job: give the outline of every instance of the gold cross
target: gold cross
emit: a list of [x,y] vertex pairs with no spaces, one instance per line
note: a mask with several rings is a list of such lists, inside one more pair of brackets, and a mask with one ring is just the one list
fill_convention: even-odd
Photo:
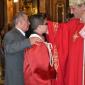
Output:
[[73,41],[74,41],[79,37],[78,32],[75,32],[73,36]]

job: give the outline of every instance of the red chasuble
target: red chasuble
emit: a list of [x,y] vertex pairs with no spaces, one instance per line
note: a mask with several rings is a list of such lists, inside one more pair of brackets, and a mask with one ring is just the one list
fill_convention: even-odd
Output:
[[69,22],[69,33],[68,31],[69,37],[69,49],[68,56],[66,64],[67,63],[66,71],[65,76],[64,80],[65,78],[65,85],[82,85],[82,82],[83,78],[82,80],[83,76],[82,78],[83,72],[82,74],[83,70],[82,72],[83,68],[83,46],[84,48],[83,44],[84,46],[83,42],[83,38],[79,35],[79,31],[83,28],[83,24],[82,23],[81,24],[79,20],[75,19],[74,20]]
[[56,85],[64,85],[64,79],[65,75],[66,65],[68,54],[68,33],[67,24],[65,23],[61,23],[58,27],[58,29],[56,33],[55,41],[58,52],[59,64],[58,70],[57,77],[55,84]]
[[[48,26],[48,38],[49,42],[51,42],[52,43],[54,47],[56,47],[58,55],[59,63],[58,69],[57,72],[57,79],[55,80],[54,81],[53,85],[64,85],[64,77],[66,62],[68,50],[68,31],[67,27],[69,27],[65,24],[67,23],[63,23],[57,24],[56,22],[56,25],[58,25],[58,27],[56,26],[56,29],[55,27],[53,24],[54,23],[49,21]],[[56,30],[54,30],[55,28]]]
[[26,49],[24,57],[24,75],[25,85],[52,85],[51,79],[55,79],[56,73],[54,69],[54,68],[51,67],[49,63],[50,61],[48,50],[45,44],[45,43],[42,42],[37,45],[33,45],[32,48],[28,49],[30,48]]
[[83,26],[83,24],[81,24],[79,19],[73,19],[71,20],[67,23],[62,23],[58,25],[58,29],[57,29],[56,33],[54,32],[52,22],[50,22],[50,25],[48,22],[49,31],[48,29],[49,33],[48,31],[49,38],[48,36],[49,42],[50,42],[56,45],[58,53],[59,63],[59,65],[57,75],[57,79],[55,80],[53,85],[82,85],[82,66],[83,60],[82,62],[83,52],[83,40],[80,36],[79,40],[78,38],[77,41],[73,42],[76,38],[77,37],[76,34],[72,40],[72,36],[76,33],[78,33]]
[[52,43],[53,46],[55,43],[55,37],[57,29],[58,23],[50,21],[48,21],[48,29],[47,40],[51,43]]

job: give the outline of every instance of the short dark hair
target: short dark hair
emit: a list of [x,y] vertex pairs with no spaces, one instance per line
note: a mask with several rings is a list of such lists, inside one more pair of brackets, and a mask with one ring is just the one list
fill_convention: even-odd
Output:
[[41,14],[36,14],[32,15],[29,19],[30,23],[30,28],[33,32],[39,25],[43,25],[44,23],[45,17]]

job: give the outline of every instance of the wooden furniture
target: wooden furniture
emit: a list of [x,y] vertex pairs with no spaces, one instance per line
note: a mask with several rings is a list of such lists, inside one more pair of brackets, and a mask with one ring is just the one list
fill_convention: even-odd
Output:
[[51,20],[59,22],[65,22],[67,17],[66,16],[68,12],[67,9],[68,11],[69,5],[69,0],[46,0],[46,13],[49,17]]

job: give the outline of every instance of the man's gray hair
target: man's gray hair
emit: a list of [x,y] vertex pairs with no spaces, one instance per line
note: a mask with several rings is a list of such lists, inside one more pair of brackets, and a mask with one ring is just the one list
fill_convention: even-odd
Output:
[[13,23],[14,27],[17,23],[21,21],[21,17],[22,18],[24,19],[24,15],[26,15],[26,13],[22,11],[20,11],[14,16]]
[[85,4],[85,0],[69,0],[69,5],[72,6]]

